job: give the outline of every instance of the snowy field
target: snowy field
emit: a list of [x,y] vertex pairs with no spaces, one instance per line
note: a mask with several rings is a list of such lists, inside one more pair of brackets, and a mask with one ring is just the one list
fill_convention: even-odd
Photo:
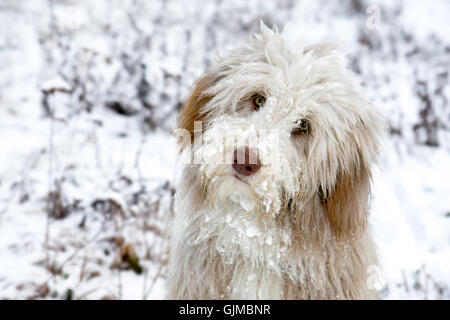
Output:
[[290,44],[339,40],[348,53],[350,67],[361,76],[371,98],[379,107],[390,127],[381,163],[374,176],[371,220],[383,265],[381,297],[385,299],[450,299],[450,92],[449,77],[450,55],[450,3],[444,0],[422,1],[235,1],[90,1],[0,0],[0,144],[0,299],[160,299],[164,297],[167,256],[167,225],[172,217],[173,178],[177,152],[172,132],[178,112],[195,79],[208,69],[217,53],[241,45],[258,30],[260,18],[269,26],[276,24]]

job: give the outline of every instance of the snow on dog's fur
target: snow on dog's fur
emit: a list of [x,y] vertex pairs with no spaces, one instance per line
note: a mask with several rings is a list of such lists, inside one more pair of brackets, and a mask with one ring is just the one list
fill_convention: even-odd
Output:
[[[243,48],[233,51],[198,81],[179,118],[179,128],[189,132],[181,144],[182,155],[192,161],[183,167],[175,200],[175,217],[172,232],[168,280],[168,298],[177,299],[339,299],[376,297],[376,293],[368,284],[368,267],[377,264],[376,248],[367,225],[370,190],[370,169],[377,157],[384,124],[374,107],[363,95],[357,77],[346,69],[344,58],[332,44],[318,44],[291,52],[285,47],[279,34],[262,25],[260,34]],[[247,175],[236,171],[232,165],[236,150],[242,150],[246,147],[253,151],[259,164],[258,170]],[[201,121],[201,133],[194,132],[195,121]]]

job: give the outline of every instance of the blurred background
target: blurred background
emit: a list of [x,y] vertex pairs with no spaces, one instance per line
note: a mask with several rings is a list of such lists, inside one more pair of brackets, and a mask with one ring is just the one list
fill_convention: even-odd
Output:
[[380,252],[382,269],[377,271],[376,283],[384,299],[450,299],[450,94],[449,77],[450,55],[450,3],[444,0],[422,1],[298,1],[290,0],[268,1],[166,1],[162,0],[92,1],[0,0],[0,256],[0,299],[159,299],[164,297],[167,256],[167,225],[172,217],[173,173],[177,152],[173,131],[178,112],[195,79],[208,69],[217,54],[244,44],[259,28],[259,21],[278,26],[289,44],[339,41],[347,51],[350,68],[361,76],[368,95],[379,107],[389,125],[389,135],[379,168],[374,177],[374,194],[371,206],[371,221]]

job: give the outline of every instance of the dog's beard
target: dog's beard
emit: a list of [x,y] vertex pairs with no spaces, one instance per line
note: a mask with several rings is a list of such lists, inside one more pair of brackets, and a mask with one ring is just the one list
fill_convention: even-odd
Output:
[[230,165],[215,165],[212,163],[204,163],[200,165],[200,177],[203,188],[206,192],[206,199],[214,209],[237,211],[242,211],[246,213],[251,213],[275,216],[280,211],[287,194],[293,194],[298,190],[290,188],[288,193],[284,184],[276,179],[276,176],[259,172],[250,178],[242,176],[234,172]]
[[250,186],[239,180],[235,177],[226,173],[225,175],[217,175],[206,178],[203,184],[205,188],[208,200],[214,209],[228,209],[232,211],[241,210],[247,213],[257,211],[259,207],[259,199]]

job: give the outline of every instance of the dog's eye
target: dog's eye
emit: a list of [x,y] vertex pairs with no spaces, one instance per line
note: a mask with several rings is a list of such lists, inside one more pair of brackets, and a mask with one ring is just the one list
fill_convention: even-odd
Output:
[[297,122],[298,126],[294,129],[292,130],[291,135],[295,136],[300,135],[308,134],[310,131],[310,126],[309,121],[305,119],[302,119]]
[[252,106],[254,110],[258,110],[262,107],[263,107],[266,101],[266,99],[263,95],[259,94],[257,94],[253,96],[251,100],[252,102]]

